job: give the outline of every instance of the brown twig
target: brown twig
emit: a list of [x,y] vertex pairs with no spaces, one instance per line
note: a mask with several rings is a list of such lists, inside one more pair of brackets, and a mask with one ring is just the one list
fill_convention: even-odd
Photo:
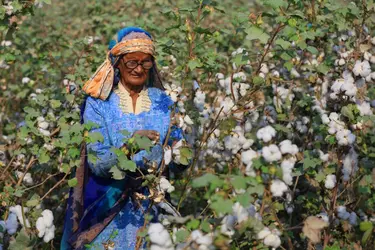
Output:
[[285,24],[282,24],[280,23],[273,34],[267,45],[267,47],[265,51],[262,56],[261,60],[260,61],[257,69],[255,75],[258,75],[261,69],[263,63],[267,54],[268,54],[273,43],[277,35],[285,26]]
[[43,197],[39,200],[43,200],[45,198],[58,186],[65,180],[69,173],[69,172],[65,174],[63,178],[54,185],[44,196],[43,194]]

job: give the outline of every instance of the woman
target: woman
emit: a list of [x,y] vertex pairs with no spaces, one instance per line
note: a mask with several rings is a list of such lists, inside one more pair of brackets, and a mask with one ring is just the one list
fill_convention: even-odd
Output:
[[[170,145],[176,141],[182,139],[182,134],[180,130],[170,126],[171,108],[173,102],[164,92],[154,60],[155,52],[151,34],[139,28],[131,27],[122,29],[118,32],[116,41],[111,41],[107,58],[90,80],[84,85],[83,90],[90,96],[86,99],[82,117],[85,124],[93,123],[97,124],[90,132],[101,132],[105,141],[87,144],[87,150],[83,146],[81,157],[81,167],[77,169],[75,175],[78,181],[78,185],[72,189],[69,198],[61,249],[83,249],[89,245],[96,249],[135,249],[137,242],[137,231],[144,226],[145,213],[150,213],[156,219],[157,211],[155,207],[150,205],[150,200],[134,200],[134,192],[148,195],[148,189],[140,186],[139,182],[132,175],[128,175],[122,180],[111,179],[111,169],[118,161],[117,157],[112,148],[123,149],[127,147],[124,143],[124,139],[129,138],[122,131],[127,130],[130,136],[136,134],[147,137],[157,144],[148,152],[142,149],[130,159],[135,162],[138,168],[143,170],[147,168],[145,162],[155,162],[160,166],[163,156],[163,144],[166,139]],[[87,161],[85,156],[93,153],[97,155],[96,161]]]

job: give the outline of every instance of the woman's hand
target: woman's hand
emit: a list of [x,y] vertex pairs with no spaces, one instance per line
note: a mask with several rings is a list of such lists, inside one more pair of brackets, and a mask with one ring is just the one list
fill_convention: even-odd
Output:
[[133,135],[138,134],[138,135],[148,137],[151,141],[155,141],[155,142],[159,141],[160,137],[160,136],[159,132],[158,132],[154,130],[138,130],[134,132]]

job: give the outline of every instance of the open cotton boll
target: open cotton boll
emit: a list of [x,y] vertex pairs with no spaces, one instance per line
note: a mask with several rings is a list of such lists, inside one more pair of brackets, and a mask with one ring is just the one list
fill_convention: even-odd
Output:
[[270,190],[273,196],[276,197],[282,197],[285,191],[286,192],[288,189],[288,187],[284,182],[277,179],[275,180],[273,180],[271,185]]
[[197,108],[199,112],[202,112],[204,109],[204,107],[206,95],[204,92],[199,89],[195,92],[194,103],[195,107]]
[[47,209],[46,209],[42,212],[42,216],[37,219],[36,223],[36,227],[38,231],[38,237],[43,237],[44,242],[48,243],[50,241],[54,238],[55,234],[55,226],[53,225],[53,221],[54,217],[52,211]]
[[11,212],[8,217],[5,223],[7,225],[5,226],[8,233],[8,234],[12,235],[16,233],[19,225],[17,219],[17,215],[15,213]]
[[320,150],[318,150],[319,154],[320,161],[321,159],[323,162],[327,162],[329,159],[329,154],[328,153],[326,154],[322,153],[324,152]]
[[55,235],[55,225],[52,225],[52,227],[46,228],[46,231],[43,238],[43,241],[46,243],[50,242],[54,237]]
[[342,167],[343,179],[345,181],[349,181],[352,175],[354,175],[358,170],[358,155],[354,149],[352,148],[351,148],[348,154],[343,157],[343,169]]
[[281,244],[280,236],[279,238],[280,232],[276,229],[275,229],[271,231],[269,228],[265,227],[264,229],[259,232],[257,236],[259,240],[260,239],[263,239],[263,243],[268,246],[272,247],[274,249],[278,248]]
[[191,236],[192,240],[196,242],[197,244],[207,246],[211,246],[213,241],[212,237],[208,234],[204,235],[203,234],[200,230],[194,230],[193,232],[192,230]]
[[287,185],[291,185],[293,184],[293,180],[292,171],[294,167],[296,160],[295,158],[289,158],[291,159],[286,159],[282,161],[281,166],[283,173],[283,180]]
[[338,207],[337,208],[337,215],[340,219],[347,220],[349,219],[350,215],[349,211],[348,213],[345,206],[340,206]]
[[237,219],[238,222],[240,223],[247,220],[249,216],[247,209],[246,209],[238,202],[236,202],[232,207],[233,211],[233,215],[235,215]]
[[297,154],[299,150],[298,149],[297,145],[293,144],[292,143],[290,140],[285,140],[281,142],[280,142],[279,146],[282,154],[288,154],[286,153],[293,155]]
[[163,176],[160,179],[159,188],[160,186],[161,191],[170,193],[174,191],[175,190],[174,186],[172,186],[168,180]]
[[148,234],[150,238],[152,245],[156,245],[160,247],[164,247],[163,249],[167,250],[168,249],[173,249],[172,245],[172,241],[168,232],[161,223],[151,223],[148,229]]
[[257,137],[259,140],[263,140],[264,142],[268,142],[272,140],[272,138],[276,136],[276,131],[273,127],[268,125],[268,126],[262,128],[257,131]]
[[274,249],[278,248],[281,244],[281,240],[279,236],[275,234],[272,234],[268,235],[268,236],[264,238],[264,244],[273,248]]
[[242,151],[241,155],[241,159],[244,164],[247,165],[252,164],[252,160],[257,157],[258,157],[258,156],[257,152],[251,149],[250,149],[246,151]]
[[325,187],[328,189],[333,189],[336,185],[336,176],[332,174],[328,175],[326,177],[325,183]]
[[235,223],[236,225],[237,220],[235,216],[231,215],[226,215],[221,222],[221,226],[220,231],[221,233],[230,237],[234,235],[235,232],[234,227]]
[[172,150],[170,146],[166,146],[166,148],[164,150],[164,159],[165,165],[169,165],[172,159]]
[[354,226],[355,226],[359,223],[357,223],[357,218],[358,218],[356,213],[355,212],[351,212],[350,215],[349,219],[349,223]]
[[263,147],[262,150],[262,155],[264,159],[268,162],[271,162],[280,160],[282,157],[282,155],[279,149],[275,144],[271,144],[271,145]]
[[360,115],[363,116],[368,115],[372,115],[373,113],[369,102],[364,101],[361,103],[357,102],[356,107],[357,105],[358,110],[360,111]]
[[363,61],[357,60],[354,66],[353,71],[354,75],[357,76],[361,75],[360,76],[364,77],[368,76],[371,72],[371,67],[368,61],[366,60]]
[[347,129],[343,129],[343,130],[338,131],[336,135],[336,139],[337,139],[339,145],[343,145],[344,146],[352,144],[355,142],[356,137],[355,135],[351,133],[351,131]]
[[[24,224],[24,220],[22,214],[22,207],[19,205],[14,206],[10,207],[9,211],[16,214],[19,221],[21,225],[25,226]],[[30,227],[30,223],[28,219],[26,217],[25,219],[26,227]],[[24,214],[25,214],[30,210],[26,207],[23,208]]]

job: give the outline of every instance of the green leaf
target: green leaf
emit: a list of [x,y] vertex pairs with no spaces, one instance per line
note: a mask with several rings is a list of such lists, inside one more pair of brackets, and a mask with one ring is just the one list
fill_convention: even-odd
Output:
[[373,228],[373,223],[369,221],[364,221],[362,222],[361,222],[359,226],[360,226],[360,230],[363,232],[370,230],[374,229]]
[[60,100],[51,100],[50,103],[51,103],[51,107],[54,109],[58,108],[62,105],[61,104]]
[[365,232],[362,237],[362,241],[361,239],[362,244],[366,244],[366,243],[370,238],[372,234],[372,228],[370,231],[370,229],[366,231]]
[[202,221],[201,223],[201,226],[200,226],[202,230],[203,231],[207,233],[211,232],[211,227],[210,223],[205,220],[206,221]]
[[118,160],[119,162],[119,168],[125,171],[128,171],[135,172],[137,168],[136,163],[132,161],[127,159],[125,155],[125,157],[121,157],[121,155]]
[[283,40],[285,39],[278,38],[280,39],[276,39],[275,43],[276,45],[280,45],[283,49],[286,49],[290,47],[291,45],[291,43],[287,41]]
[[323,63],[319,64],[316,68],[316,69],[319,73],[326,74],[330,71],[330,69],[326,64]]
[[255,76],[252,81],[254,85],[260,85],[264,83],[265,82],[264,78],[257,76]]
[[148,152],[150,152],[150,149],[153,145],[152,141],[147,137],[145,136],[141,136],[137,134],[133,137],[136,144],[137,144],[140,149],[143,149],[147,151]]
[[193,71],[195,69],[203,66],[199,59],[192,59],[194,60],[190,60],[188,63],[188,66],[191,71]]
[[119,170],[117,166],[113,166],[109,171],[111,174],[112,172],[112,178],[116,180],[121,180],[125,178],[125,173],[123,171]]
[[303,164],[303,169],[306,170],[310,168],[314,168],[322,163],[322,161],[320,159],[316,158],[314,158],[311,156],[309,151],[305,151],[304,154],[304,158],[302,162]]
[[90,143],[103,142],[104,140],[104,138],[101,132],[90,132],[86,138],[86,142]]
[[251,26],[251,27],[245,30],[246,34],[247,34],[246,39],[251,40],[259,40],[263,43],[267,43],[270,36],[261,29],[255,26]]
[[192,219],[194,220],[189,221],[186,226],[189,230],[194,230],[198,228],[200,224],[200,221],[196,219]]
[[46,163],[50,161],[50,157],[47,151],[41,150],[41,151],[38,158],[39,163],[42,164]]
[[319,54],[318,48],[317,50],[316,48],[312,46],[309,46],[305,49],[315,55]]
[[218,213],[231,213],[232,211],[233,201],[226,199],[225,201],[223,198],[219,197],[216,201],[213,201],[210,205],[210,207]]
[[219,182],[221,181],[219,177],[210,173],[207,173],[197,178],[192,181],[192,187],[197,188],[207,186],[211,184],[212,183]]
[[177,243],[178,242],[182,242],[187,241],[185,240],[189,237],[190,233],[187,230],[182,229],[178,230],[175,234]]
[[68,179],[68,183],[69,187],[75,187],[76,186],[78,182],[77,178],[73,178],[69,180]]
[[239,190],[242,189],[246,189],[247,187],[247,182],[246,177],[242,176],[236,176],[232,178],[231,183],[235,189]]

